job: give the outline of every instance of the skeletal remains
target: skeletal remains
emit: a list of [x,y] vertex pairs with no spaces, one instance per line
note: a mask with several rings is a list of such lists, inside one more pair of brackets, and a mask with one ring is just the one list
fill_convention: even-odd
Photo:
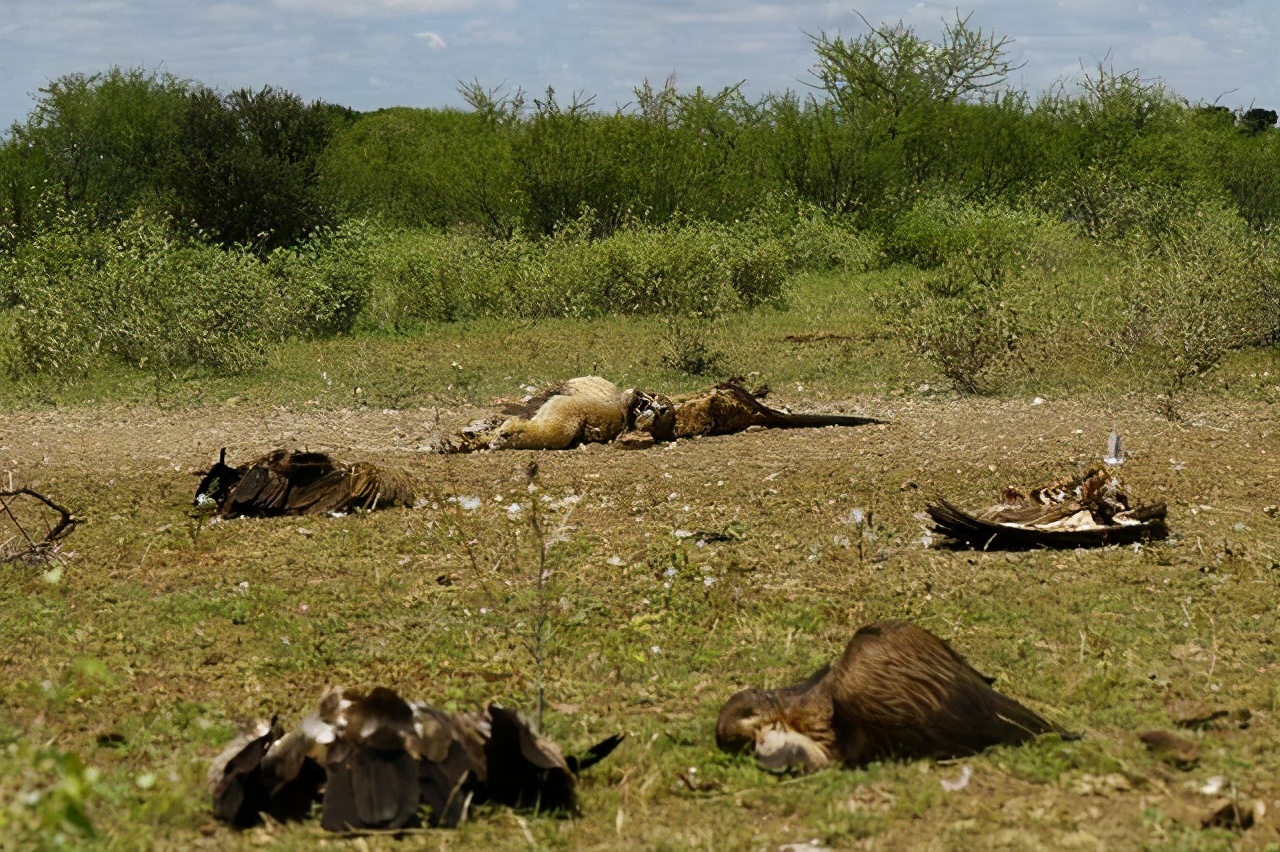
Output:
[[401,829],[418,825],[424,805],[432,827],[454,827],[467,818],[470,807],[487,802],[518,808],[575,812],[577,774],[609,755],[623,739],[621,735],[610,736],[579,756],[564,757],[554,742],[535,733],[517,713],[494,705],[471,713],[446,713],[418,702],[407,701],[390,688],[378,687],[364,694],[331,687],[296,729],[285,732],[276,719],[234,739],[209,768],[214,817],[239,828],[251,827],[265,814],[279,821],[304,820],[318,802],[322,827],[330,831]]
[[1092,468],[1081,476],[1032,490],[1029,494],[1012,487],[1005,489],[1003,502],[976,515],[968,513],[942,498],[926,507],[936,531],[971,546],[987,549],[1069,548],[1129,543],[1166,536],[1164,503],[1134,506],[1115,468],[1105,465]]

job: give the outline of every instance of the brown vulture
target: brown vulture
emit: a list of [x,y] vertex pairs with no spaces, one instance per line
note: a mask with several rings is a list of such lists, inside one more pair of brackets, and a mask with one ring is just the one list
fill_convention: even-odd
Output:
[[413,489],[406,475],[400,472],[385,470],[367,462],[341,463],[325,453],[279,449],[239,467],[226,465],[226,451],[223,447],[218,461],[202,475],[194,502],[198,506],[214,504],[219,516],[226,518],[341,513],[362,509],[369,510],[391,506],[411,506],[414,499]]
[[716,725],[716,743],[721,749],[735,752],[753,750],[761,767],[776,772],[816,770],[836,762],[853,767],[890,759],[949,758],[973,754],[995,745],[1022,743],[1044,733],[1066,733],[1025,706],[991,688],[992,680],[980,674],[942,639],[908,622],[888,622],[863,627],[853,636],[840,659],[796,685],[773,690],[747,689],[732,696],[721,709]]
[[256,825],[264,812],[279,820],[307,818],[313,803],[319,803],[321,826],[330,831],[392,830],[420,825],[424,805],[429,826],[454,827],[466,818],[471,805],[489,802],[516,808],[555,812],[575,812],[577,774],[610,754],[623,737],[608,737],[581,756],[564,757],[554,742],[536,734],[516,712],[495,706],[469,713],[446,713],[418,702],[409,702],[389,688],[378,687],[365,694],[331,688],[325,691],[317,710],[306,716],[298,728],[285,734],[275,722],[234,739],[209,769],[215,817],[238,828]]

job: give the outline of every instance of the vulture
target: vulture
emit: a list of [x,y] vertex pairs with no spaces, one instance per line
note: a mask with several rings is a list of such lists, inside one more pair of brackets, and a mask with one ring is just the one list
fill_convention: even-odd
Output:
[[1006,489],[1003,502],[974,516],[942,498],[926,507],[935,531],[967,545],[984,549],[1022,550],[1036,548],[1069,548],[1131,543],[1166,536],[1166,504],[1133,505],[1122,481],[1112,467],[1104,465],[1090,469],[1081,476],[1032,490],[1029,494],[1012,487]]
[[748,689],[731,696],[720,711],[716,725],[716,745],[731,753],[753,750],[760,765],[771,772],[811,772],[836,763],[857,767],[876,761],[918,758],[944,759],[974,754],[994,745],[1023,743],[1047,732],[1072,737],[1033,711],[992,688],[993,680],[977,672],[946,641],[906,621],[867,625],[856,632],[840,659],[798,684],[774,690]]
[[411,506],[414,499],[413,489],[406,475],[397,471],[387,471],[367,462],[341,463],[325,453],[279,449],[239,467],[226,465],[226,451],[223,447],[217,462],[201,476],[194,502],[198,506],[214,504],[219,516],[226,518],[339,513],[392,506]]
[[623,736],[608,737],[580,756],[564,757],[556,743],[535,733],[519,713],[494,705],[468,713],[446,713],[419,702],[410,702],[388,687],[377,687],[364,694],[331,687],[296,729],[285,734],[276,720],[234,739],[209,768],[214,817],[239,829],[256,825],[264,813],[278,820],[305,820],[317,804],[322,828],[329,831],[393,830],[418,826],[425,806],[430,827],[455,827],[465,819],[472,805],[487,803],[548,812],[577,812],[576,784],[579,773],[613,752]]
[[688,437],[730,434],[755,426],[774,428],[800,428],[830,426],[856,426],[883,422],[873,418],[849,415],[797,414],[767,406],[754,394],[734,382],[722,383],[708,391],[675,400],[658,393],[634,389],[623,390],[602,377],[590,376],[566,380],[523,403],[505,409],[505,419],[478,420],[436,445],[439,452],[466,452],[482,449],[567,449],[584,443],[621,441],[624,445],[636,447]]

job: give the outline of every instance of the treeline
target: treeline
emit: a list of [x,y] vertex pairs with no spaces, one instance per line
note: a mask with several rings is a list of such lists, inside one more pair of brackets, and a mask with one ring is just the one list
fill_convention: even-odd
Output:
[[[963,57],[988,75],[977,80],[954,72],[934,80],[909,52],[924,43],[899,24],[851,41],[819,38],[816,91],[774,93],[751,102],[734,86],[712,94],[642,84],[632,105],[608,112],[587,101],[560,102],[551,90],[539,98],[464,86],[471,110],[393,108],[364,115],[269,87],[226,94],[165,74],[133,69],[63,77],[45,88],[27,121],[13,125],[0,146],[0,223],[11,241],[29,239],[48,225],[57,210],[82,212],[105,224],[143,207],[163,211],[181,226],[225,245],[248,244],[263,250],[296,244],[314,231],[352,218],[375,217],[402,227],[473,227],[490,236],[546,235],[590,209],[601,235],[633,220],[662,225],[677,216],[726,223],[744,217],[765,198],[792,198],[885,231],[921,197],[942,193],[962,201],[1032,203],[1101,236],[1132,226],[1134,217],[1172,197],[1222,200],[1256,228],[1280,222],[1280,139],[1272,110],[1239,112],[1185,102],[1158,82],[1099,68],[1074,90],[1062,89],[1038,97],[995,89],[1005,70],[1001,42],[983,41]],[[958,21],[950,41],[974,33]]]
[[[194,320],[189,341],[162,361],[200,363],[203,334],[217,338],[233,312],[219,308],[218,280],[240,281],[239,310],[252,305],[252,351],[210,362],[235,367],[281,335],[341,333],[360,326],[391,329],[491,312],[526,315],[648,310],[705,311],[691,302],[704,281],[722,308],[780,299],[782,278],[800,269],[863,267],[879,254],[933,269],[988,255],[1013,264],[1018,251],[1004,248],[1016,220],[1039,222],[1103,245],[1171,237],[1199,214],[1250,240],[1280,222],[1280,140],[1275,111],[1190,104],[1156,80],[1100,67],[1077,83],[1036,97],[1006,88],[1008,42],[956,20],[933,43],[901,23],[876,27],[856,38],[815,37],[814,89],[748,99],[736,85],[714,93],[643,83],[625,108],[602,110],[589,100],[462,86],[468,110],[394,108],[364,114],[269,87],[221,93],[165,73],[128,69],[63,77],[42,90],[33,111],[0,141],[0,317],[27,343],[6,362],[42,372],[56,359],[60,313],[84,314],[78,294],[97,291],[98,317],[78,338],[83,362],[109,344],[129,363],[152,357],[119,336],[111,292],[168,293],[168,301],[139,297],[131,312],[152,304],[154,338],[179,304]],[[205,300],[196,311],[179,274],[184,265],[197,267]],[[978,274],[979,285],[1005,275]]]

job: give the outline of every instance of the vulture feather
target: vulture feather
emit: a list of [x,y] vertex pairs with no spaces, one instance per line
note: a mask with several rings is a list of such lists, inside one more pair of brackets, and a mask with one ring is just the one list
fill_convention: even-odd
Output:
[[716,726],[717,746],[728,751],[754,751],[761,766],[772,771],[813,771],[835,762],[855,767],[886,759],[951,758],[976,753],[994,745],[1021,743],[1045,733],[1066,733],[1022,704],[992,688],[990,679],[976,671],[946,641],[910,623],[891,622],[862,627],[853,637],[839,660],[796,685],[774,690],[748,689],[731,696],[720,712]]
[[384,470],[366,462],[342,463],[325,453],[278,449],[247,464],[234,468],[226,464],[224,447],[217,462],[203,474],[195,498],[196,506],[214,502],[220,516],[228,518],[338,513],[387,507],[412,505],[414,497],[412,486],[403,472]]
[[984,549],[1020,550],[1038,548],[1071,548],[1130,543],[1165,536],[1165,503],[1133,506],[1118,475],[1108,467],[1096,467],[1077,478],[1036,489],[1027,494],[1012,488],[1006,489],[1004,502],[975,515],[967,512],[942,498],[926,507],[936,531],[960,542]]

